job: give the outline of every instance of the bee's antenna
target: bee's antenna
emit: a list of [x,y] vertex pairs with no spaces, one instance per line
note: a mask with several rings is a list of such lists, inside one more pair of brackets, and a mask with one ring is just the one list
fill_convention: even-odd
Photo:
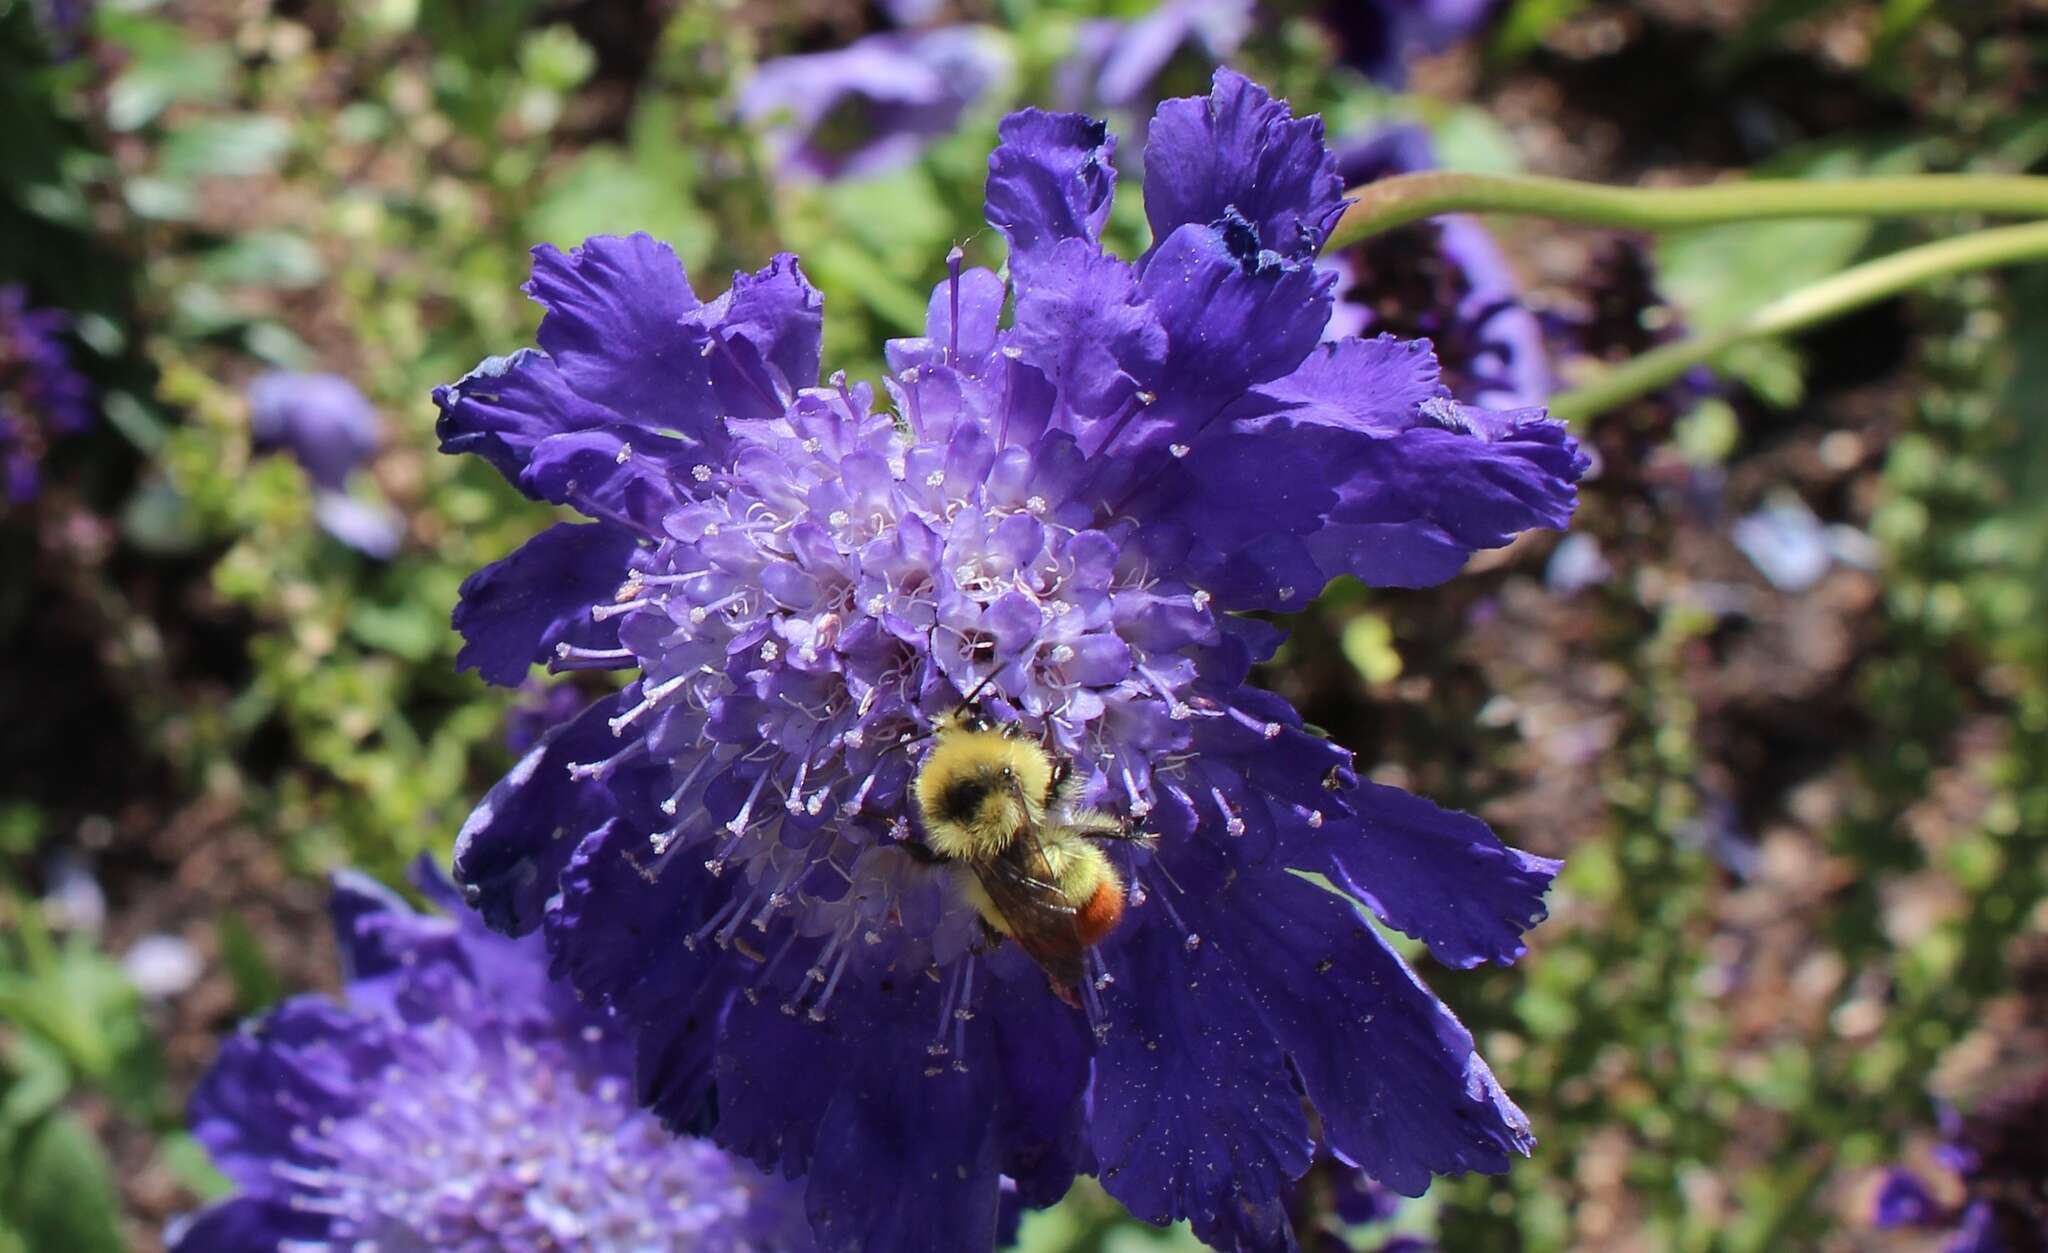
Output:
[[975,686],[962,700],[962,705],[971,706],[977,701],[983,691],[988,688],[998,674],[1000,670],[992,670],[979,681]]

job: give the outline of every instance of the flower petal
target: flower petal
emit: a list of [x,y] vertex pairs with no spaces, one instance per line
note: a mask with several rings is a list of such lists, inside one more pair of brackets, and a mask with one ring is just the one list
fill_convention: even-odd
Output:
[[727,897],[715,878],[699,866],[679,859],[666,865],[654,883],[644,877],[653,856],[644,822],[614,822],[602,825],[582,840],[562,874],[560,895],[548,905],[546,927],[554,974],[569,981],[581,996],[604,1003],[639,1030],[635,1033],[637,1098],[673,1129],[699,1129],[707,1119],[714,1045],[731,990],[713,946],[686,942]]
[[1108,999],[1109,1032],[1098,1053],[1090,1136],[1104,1187],[1142,1220],[1161,1224],[1187,1217],[1204,1241],[1226,1248],[1225,1237],[1250,1229],[1267,1232],[1284,1227],[1287,1184],[1306,1170],[1314,1145],[1279,1047],[1260,1025],[1251,984],[1230,951],[1202,937],[1190,944],[1161,918],[1145,918],[1104,952],[1115,981]]
[[254,1195],[237,1195],[215,1204],[172,1226],[165,1236],[171,1253],[273,1253],[280,1248],[301,1245],[317,1247],[326,1243],[331,1234],[327,1218],[289,1204],[286,1200]]
[[617,624],[592,621],[592,606],[610,602],[626,577],[635,542],[632,533],[612,525],[559,523],[533,537],[507,557],[478,570],[462,583],[452,623],[466,641],[457,656],[457,669],[474,667],[487,682],[513,687],[525,680],[532,665],[550,660],[558,643],[587,647],[617,646]]
[[567,254],[545,243],[533,249],[534,267],[525,291],[547,310],[536,337],[576,393],[631,419],[649,421],[665,407],[674,407],[679,395],[705,388],[706,370],[698,350],[700,337],[684,324],[684,316],[699,307],[679,259],[668,245],[643,232],[627,236],[594,236]]
[[1145,205],[1156,248],[1183,226],[1214,224],[1233,210],[1255,229],[1261,246],[1294,260],[1314,256],[1341,212],[1343,187],[1325,140],[1320,117],[1293,119],[1289,106],[1243,76],[1227,68],[1216,70],[1209,96],[1172,99],[1161,104],[1154,115],[1145,152]]
[[1154,309],[1139,301],[1136,279],[1129,265],[1085,240],[1067,239],[1053,247],[1018,297],[1011,342],[1025,361],[1039,368],[1057,387],[1072,414],[1085,422],[1109,416],[1141,389],[1157,388],[1168,337]]
[[[1248,388],[1292,373],[1313,349],[1328,318],[1333,278],[1309,265],[1292,265],[1263,250],[1228,218],[1216,225],[1183,225],[1155,249],[1140,271],[1140,291],[1167,334],[1167,351],[1154,404],[1142,411],[1114,441],[1119,463],[1130,464],[1139,452],[1193,444],[1226,407],[1240,400]],[[1091,454],[1107,447],[1107,436],[1098,436]]]
[[1443,809],[1423,798],[1366,780],[1347,798],[1359,814],[1354,823],[1327,829],[1316,845],[1328,858],[1316,867],[1365,901],[1386,924],[1426,942],[1437,960],[1462,969],[1488,961],[1509,965],[1527,951],[1521,934],[1548,916],[1543,894],[1564,863],[1530,854],[1503,844],[1483,822],[1469,814]]
[[570,765],[603,761],[622,750],[607,721],[620,709],[623,696],[615,693],[595,701],[577,717],[554,728],[491,789],[466,820],[457,837],[453,858],[455,879],[493,930],[521,935],[541,924],[545,902],[558,890],[558,880],[580,837],[611,817],[614,804],[601,783],[572,779]]
[[874,998],[875,1015],[863,1024],[848,1023],[846,1041],[836,1064],[842,1078],[816,1134],[822,1147],[810,1166],[807,1206],[821,1246],[828,1249],[993,1249],[998,1215],[998,1176],[991,1122],[995,1078],[986,1028],[963,1033],[965,1051],[939,1062],[924,1053],[925,1036],[939,1009],[939,984],[913,975],[902,985],[903,996]]
[[[728,291],[684,320],[720,340],[709,356],[712,378],[725,412],[750,417],[744,405],[765,403],[769,411],[759,416],[779,416],[798,390],[817,384],[822,345],[823,297],[809,282],[792,253],[777,254],[767,266],[752,274],[736,273]],[[736,341],[750,350],[743,354],[735,353]]]
[[480,455],[516,486],[536,444],[550,435],[619,420],[613,412],[577,394],[552,360],[535,349],[523,349],[509,356],[487,358],[456,384],[437,387],[432,395],[440,412],[436,426],[442,453]]
[[389,1057],[379,1025],[319,995],[304,995],[288,999],[269,1015],[225,1041],[218,1059],[192,1095],[189,1117],[194,1136],[207,1148],[216,1166],[242,1189],[261,1193],[274,1188],[276,1162],[306,1160],[307,1155],[293,1140],[292,1127],[326,1116],[342,1117],[354,1111],[362,1076],[374,1073]]
[[1206,870],[1185,855],[1174,862],[1173,873],[1188,890],[1172,902],[1205,943],[1250,964],[1245,978],[1261,1019],[1288,1057],[1321,1117],[1325,1139],[1336,1153],[1400,1194],[1418,1196],[1434,1175],[1505,1171],[1511,1154],[1526,1153],[1533,1144],[1525,1117],[1500,1091],[1464,1028],[1385,943],[1358,910],[1331,891],[1281,869],[1249,870],[1220,857]]
[[1075,113],[1052,113],[1028,109],[1008,115],[999,126],[1000,143],[989,158],[985,218],[1009,239],[1014,270],[1066,238],[1097,244],[1110,210],[1116,176],[1113,161],[1115,142],[1103,122]]

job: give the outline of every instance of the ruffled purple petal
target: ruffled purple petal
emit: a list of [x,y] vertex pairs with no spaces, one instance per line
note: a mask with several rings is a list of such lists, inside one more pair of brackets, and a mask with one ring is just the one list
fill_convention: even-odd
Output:
[[509,356],[487,358],[456,384],[437,387],[433,395],[439,411],[436,427],[442,453],[468,453],[481,456],[517,487],[535,445],[552,434],[619,421],[618,414],[577,394],[553,360],[535,349],[522,349]]
[[1328,827],[1314,846],[1324,855],[1307,868],[1318,869],[1365,901],[1386,925],[1425,941],[1438,961],[1461,969],[1489,961],[1509,965],[1527,951],[1521,934],[1548,916],[1543,896],[1564,863],[1505,846],[1482,821],[1470,815],[1445,809],[1400,789],[1363,781],[1347,798],[1357,812],[1357,820]]
[[823,297],[804,275],[793,253],[774,256],[769,265],[754,274],[736,273],[729,291],[688,318],[716,342],[706,341],[714,385],[725,412],[733,416],[778,417],[799,390],[817,384],[822,346]]
[[1050,249],[1032,284],[1019,295],[1011,340],[1024,361],[1039,368],[1056,387],[1069,412],[1084,423],[1113,415],[1140,390],[1157,389],[1168,338],[1155,310],[1139,300],[1136,278],[1128,263],[1103,253],[1089,240],[1067,238]]
[[1153,251],[1141,270],[1140,291],[1167,334],[1168,349],[1153,403],[1135,414],[1115,440],[1091,447],[1093,453],[1112,447],[1126,462],[1143,452],[1195,444],[1218,415],[1252,387],[1290,374],[1313,348],[1329,315],[1331,278],[1307,265],[1294,265],[1261,248],[1239,220],[1227,219],[1214,225],[1183,225]]
[[643,1028],[638,1040],[636,1073],[640,1101],[673,1128],[699,1128],[705,1120],[714,1047],[731,989],[717,959],[723,951],[696,935],[717,898],[713,876],[697,867],[676,867],[664,878],[662,892],[639,891],[644,863],[652,857],[642,823],[610,823],[585,838],[562,874],[560,898],[548,907],[547,936],[556,975]]
[[571,777],[570,766],[602,762],[621,752],[621,743],[607,723],[620,710],[622,695],[615,694],[597,700],[580,715],[550,731],[504,778],[494,785],[460,828],[454,852],[454,872],[468,899],[494,930],[521,935],[536,927],[579,838],[611,818],[613,805],[601,785]]
[[634,535],[618,527],[600,524],[559,523],[533,537],[507,557],[473,573],[462,585],[452,624],[466,641],[457,656],[457,668],[475,668],[488,683],[515,687],[527,678],[531,665],[551,661],[559,644],[588,648],[617,647],[617,624],[592,620],[591,607],[611,601],[628,574],[628,561],[635,548]]
[[997,1227],[999,1184],[991,1112],[995,1080],[985,1029],[963,1033],[964,1049],[937,1061],[924,1054],[924,1034],[939,1009],[938,985],[911,973],[895,994],[874,998],[875,1017],[867,1024],[854,1024],[840,1065],[847,1069],[817,1130],[818,1142],[832,1148],[813,1159],[805,1199],[819,1243],[830,1250],[993,1249]]
[[1076,113],[1051,113],[1029,109],[1006,116],[999,128],[1000,142],[989,158],[985,218],[1009,239],[1013,266],[1026,265],[1063,239],[1078,239],[1096,245],[1109,214],[1116,176],[1113,160],[1116,141],[1102,122]]
[[1318,116],[1294,120],[1288,105],[1233,70],[1218,69],[1209,96],[1167,100],[1154,115],[1145,152],[1145,204],[1156,247],[1161,247],[1181,226],[1214,224],[1233,212],[1255,231],[1258,246],[1294,261],[1315,255],[1343,208],[1343,189]]
[[[1263,1022],[1286,1053],[1323,1121],[1324,1138],[1335,1153],[1402,1195],[1419,1196],[1434,1174],[1499,1173],[1534,1144],[1526,1119],[1501,1091],[1475,1050],[1469,1034],[1378,935],[1360,912],[1330,891],[1282,870],[1239,870],[1234,877],[1203,880],[1210,886],[1175,898],[1176,907],[1204,941],[1251,966],[1250,992]],[[1186,885],[1189,877],[1178,863],[1174,872]]]
[[689,317],[701,307],[672,248],[642,232],[628,236],[594,236],[566,254],[547,244],[534,248],[534,273],[524,289],[547,310],[536,338],[579,398],[608,408],[633,425],[676,433],[716,458],[727,441],[706,355],[703,319]]
[[1105,954],[1114,980],[1109,1033],[1097,1054],[1093,1112],[1088,1131],[1104,1187],[1142,1220],[1162,1224],[1186,1217],[1205,1243],[1232,1248],[1240,1235],[1252,1235],[1251,1248],[1272,1247],[1272,1235],[1285,1228],[1288,1184],[1308,1168],[1314,1144],[1280,1047],[1258,1023],[1256,984],[1269,978],[1262,970],[1249,975],[1238,965],[1246,957],[1202,936],[1188,941],[1162,918],[1141,919]]
[[264,1019],[225,1041],[217,1062],[194,1090],[188,1118],[195,1138],[207,1148],[216,1166],[241,1188],[258,1194],[276,1189],[275,1164],[306,1160],[292,1135],[293,1126],[352,1113],[360,1099],[361,1079],[383,1065],[388,1055],[382,1029],[322,997],[309,995],[289,999]]

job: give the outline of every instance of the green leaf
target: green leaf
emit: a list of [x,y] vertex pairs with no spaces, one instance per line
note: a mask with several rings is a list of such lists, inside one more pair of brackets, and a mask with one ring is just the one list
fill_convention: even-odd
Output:
[[107,1156],[89,1130],[73,1115],[59,1114],[46,1120],[27,1138],[16,1160],[14,1176],[8,1183],[6,1213],[30,1249],[83,1253],[121,1253],[127,1248],[116,1221],[119,1205]]
[[249,176],[274,172],[291,145],[290,128],[282,118],[252,114],[230,114],[189,120],[174,127],[163,145],[158,171],[161,175],[175,179],[191,179],[208,176]]
[[283,290],[305,289],[319,283],[326,273],[325,264],[312,244],[298,235],[280,231],[258,231],[241,235],[207,254],[202,263],[202,273],[219,283],[268,287]]
[[106,115],[108,124],[118,131],[132,131],[149,123],[175,102],[211,102],[225,97],[234,71],[234,57],[228,46],[202,40],[167,22],[126,16],[102,24],[107,38],[124,46],[130,58],[126,69],[109,88]]
[[229,912],[220,919],[219,936],[223,962],[236,989],[237,1008],[244,1016],[258,1013],[278,1001],[283,995],[283,983],[250,928],[240,914]]
[[526,215],[529,236],[567,248],[594,234],[645,231],[673,245],[684,258],[703,256],[713,237],[713,228],[691,198],[688,184],[658,175],[613,147],[592,148],[561,171]]

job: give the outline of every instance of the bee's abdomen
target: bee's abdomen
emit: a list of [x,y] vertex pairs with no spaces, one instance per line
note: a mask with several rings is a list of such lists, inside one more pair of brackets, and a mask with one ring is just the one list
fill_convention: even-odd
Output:
[[1103,939],[1119,922],[1125,907],[1125,897],[1122,885],[1112,878],[1099,884],[1092,896],[1076,913],[1076,922],[1082,943],[1091,946]]

